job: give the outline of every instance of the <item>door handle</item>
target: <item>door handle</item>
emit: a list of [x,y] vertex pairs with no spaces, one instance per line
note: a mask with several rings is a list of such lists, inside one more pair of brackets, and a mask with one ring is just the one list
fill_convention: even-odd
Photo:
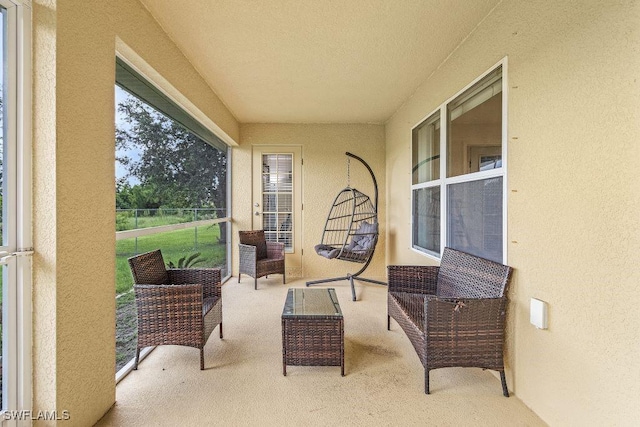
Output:
[[15,252],[11,252],[11,253],[4,251],[0,252],[0,265],[5,265],[7,264],[9,259],[16,257],[26,256],[30,256],[34,253],[32,249],[33,248],[31,248],[24,250],[20,249]]

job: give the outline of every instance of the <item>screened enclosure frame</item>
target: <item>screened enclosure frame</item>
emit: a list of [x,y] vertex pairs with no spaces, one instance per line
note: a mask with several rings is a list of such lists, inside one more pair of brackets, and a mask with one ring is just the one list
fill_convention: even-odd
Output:
[[[207,144],[225,154],[226,158],[225,176],[226,188],[224,216],[219,218],[207,219],[198,219],[196,215],[192,221],[134,229],[123,231],[116,231],[116,241],[147,236],[159,235],[163,233],[194,228],[197,234],[197,228],[225,224],[225,259],[221,281],[225,282],[231,277],[233,256],[232,244],[232,148],[229,142],[234,140],[214,124],[204,125],[198,118],[197,107],[187,101],[180,103],[167,94],[171,90],[165,90],[168,83],[159,84],[156,80],[149,77],[130,64],[128,59],[121,57],[119,52],[115,60],[115,85],[138,99],[164,116],[172,120],[201,140],[202,144]],[[133,358],[116,373],[116,383],[123,379],[133,368]],[[143,349],[140,355],[141,361],[154,347]]]
[[226,267],[227,273],[222,279],[223,283],[231,277],[232,255],[233,251],[231,246],[232,234],[231,226],[232,222],[232,184],[231,180],[232,174],[232,148],[220,137],[193,117],[191,113],[182,107],[170,97],[154,82],[137,70],[124,59],[117,55],[115,64],[116,70],[116,85],[125,91],[141,100],[165,116],[173,120],[205,142],[215,148],[226,153],[227,158],[226,171],[226,186],[227,190],[225,211],[226,215],[222,218],[196,221],[150,228],[116,232],[116,240],[138,237],[192,227],[226,223],[226,244],[227,257]]

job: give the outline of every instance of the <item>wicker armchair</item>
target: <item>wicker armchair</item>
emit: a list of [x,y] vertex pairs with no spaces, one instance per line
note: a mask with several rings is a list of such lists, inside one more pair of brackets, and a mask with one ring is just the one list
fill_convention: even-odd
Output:
[[194,347],[200,349],[200,370],[204,369],[204,347],[208,338],[217,325],[220,324],[219,335],[223,339],[222,315],[221,272],[216,268],[166,269],[160,249],[128,258],[134,281],[134,287],[137,310],[138,332],[134,370],[138,367],[140,350],[148,346],[167,345],[178,345]]
[[271,274],[283,274],[283,284],[286,283],[285,272],[285,265],[284,244],[276,242],[267,242],[263,230],[255,231],[239,231],[239,264],[238,283],[240,282],[241,274],[244,273],[254,278],[254,289],[257,289],[257,278]]
[[388,306],[387,329],[390,330],[390,317],[394,318],[406,333],[416,351],[425,370],[425,393],[429,395],[429,370],[446,367],[476,367],[495,370],[500,373],[504,397],[509,397],[504,370],[503,348],[507,302],[506,293],[512,271],[510,267],[445,247],[440,267],[416,266],[388,266]]

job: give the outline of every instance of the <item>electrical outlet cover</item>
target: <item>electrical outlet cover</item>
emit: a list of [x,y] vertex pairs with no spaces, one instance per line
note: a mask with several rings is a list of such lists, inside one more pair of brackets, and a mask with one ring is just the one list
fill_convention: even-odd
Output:
[[531,298],[530,307],[530,321],[533,325],[539,329],[548,329],[547,320],[547,303],[541,300],[535,298]]

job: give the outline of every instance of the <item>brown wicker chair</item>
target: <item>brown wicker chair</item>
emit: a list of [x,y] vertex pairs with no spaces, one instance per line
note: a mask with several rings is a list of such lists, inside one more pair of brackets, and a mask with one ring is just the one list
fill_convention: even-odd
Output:
[[134,370],[138,367],[140,350],[148,346],[167,345],[178,345],[194,347],[200,349],[200,370],[204,369],[204,347],[210,335],[217,325],[220,324],[219,335],[223,339],[222,315],[221,272],[216,268],[166,269],[160,249],[128,258],[134,281],[134,287],[137,310],[138,332]]
[[284,244],[276,242],[267,242],[263,230],[257,230],[255,231],[239,231],[239,264],[238,283],[240,282],[241,274],[244,273],[249,275],[254,278],[254,287],[257,291],[257,278],[271,274],[283,274],[283,284],[286,283],[285,272],[285,265]]
[[390,330],[390,317],[394,318],[406,333],[417,353],[425,370],[425,393],[429,395],[429,370],[446,367],[476,367],[495,370],[500,373],[504,397],[509,397],[504,370],[503,349],[507,301],[506,294],[512,271],[510,267],[449,248],[445,248],[440,267],[418,266],[388,266],[388,306],[387,329]]

